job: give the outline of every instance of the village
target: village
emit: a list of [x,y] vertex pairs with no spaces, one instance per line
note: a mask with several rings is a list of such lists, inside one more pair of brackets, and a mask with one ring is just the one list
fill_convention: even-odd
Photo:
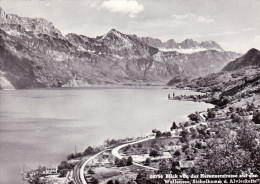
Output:
[[[69,155],[67,161],[63,161],[59,166],[51,167],[41,168],[24,173],[27,180],[31,183],[90,183],[99,183],[103,184],[118,183],[142,183],[142,181],[149,181],[154,174],[161,174],[165,175],[174,174],[180,175],[181,174],[196,174],[201,169],[205,172],[204,163],[211,164],[212,150],[216,145],[229,146],[233,144],[232,140],[237,139],[241,136],[254,135],[245,143],[234,145],[238,151],[241,151],[243,146],[251,146],[252,148],[260,145],[259,125],[260,95],[248,94],[239,100],[234,100],[221,108],[213,108],[206,111],[193,113],[188,116],[190,120],[178,123],[173,122],[169,130],[164,132],[154,129],[149,133],[145,134],[141,137],[116,140],[107,140],[103,146],[95,148],[89,147],[82,153],[77,153]],[[208,101],[209,94],[202,95],[180,96],[175,97],[173,92],[173,97],[168,96],[169,100],[183,100]],[[243,132],[246,127],[247,131]],[[254,172],[252,171],[243,171],[246,172]],[[241,138],[247,139],[245,136]],[[225,149],[232,149],[228,147]]]

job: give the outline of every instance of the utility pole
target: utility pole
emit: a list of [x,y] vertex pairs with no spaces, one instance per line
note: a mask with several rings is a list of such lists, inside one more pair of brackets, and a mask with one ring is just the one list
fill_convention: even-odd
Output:
[[77,153],[77,147],[75,145],[75,156]]

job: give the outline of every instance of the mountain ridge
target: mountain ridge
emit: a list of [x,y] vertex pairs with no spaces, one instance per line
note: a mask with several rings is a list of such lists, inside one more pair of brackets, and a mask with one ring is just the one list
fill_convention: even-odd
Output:
[[238,69],[249,66],[253,66],[260,67],[260,51],[254,48],[251,48],[246,54],[239,58],[227,64],[222,70],[223,71],[229,71]]
[[[241,56],[234,52],[230,52],[208,49],[202,51],[191,53],[180,53],[176,51],[163,51],[156,47],[150,46],[139,37],[122,33],[114,29],[103,35],[92,38],[82,35],[71,33],[63,36],[59,30],[50,22],[44,19],[38,18],[22,18],[17,15],[10,15],[5,13],[1,10],[1,19],[5,21],[0,22],[0,39],[1,43],[0,51],[3,53],[0,58],[0,88],[10,84],[15,88],[50,87],[73,87],[93,85],[116,84],[130,84],[135,85],[142,84],[164,84],[175,76],[195,77],[208,74],[213,71],[218,71],[229,61]],[[167,42],[169,47],[175,44],[173,39]],[[194,45],[191,40],[187,40],[187,45]]]
[[[165,42],[163,42],[159,39],[158,38],[146,37],[142,37],[141,40],[153,47],[155,47],[162,51],[176,51],[180,53],[191,53],[208,50],[212,50],[223,51],[225,50],[218,44],[214,41],[203,41],[200,43],[191,39],[186,39],[179,43],[175,42],[175,40],[174,39],[170,39]],[[190,49],[190,52],[188,52],[188,49]]]

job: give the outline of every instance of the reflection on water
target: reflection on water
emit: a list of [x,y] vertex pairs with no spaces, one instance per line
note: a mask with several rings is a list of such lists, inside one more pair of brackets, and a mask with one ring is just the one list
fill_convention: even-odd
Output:
[[[195,111],[204,110],[213,106],[209,104],[201,103],[171,101],[167,100],[168,93],[174,92],[171,90],[165,90],[153,88],[144,89],[124,88],[117,88],[113,89],[70,89],[62,90],[58,89],[42,90],[0,91],[0,159],[2,167],[0,169],[0,183],[10,184],[17,183],[22,183],[20,174],[24,163],[26,169],[40,165],[56,164],[65,159],[68,154],[74,151],[75,146],[77,146],[77,150],[82,151],[88,146],[102,144],[105,139],[140,136],[141,132],[149,132],[155,128],[163,130],[170,127],[173,121],[179,122],[185,120],[185,115]],[[190,94],[195,92],[187,91],[175,91],[175,94]]]

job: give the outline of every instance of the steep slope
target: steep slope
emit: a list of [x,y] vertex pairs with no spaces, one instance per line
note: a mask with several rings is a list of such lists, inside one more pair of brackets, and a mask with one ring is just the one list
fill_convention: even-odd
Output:
[[[221,71],[221,72],[210,74],[204,77],[200,77],[189,81],[183,79],[177,80],[176,78],[168,82],[169,85],[174,85],[181,88],[187,86],[195,90],[205,92],[210,92],[214,93],[216,97],[229,96],[236,96],[238,97],[245,93],[246,94],[254,93],[259,94],[260,90],[260,66],[258,65],[259,61],[259,51],[255,49],[250,49],[247,53],[238,59],[230,63],[230,67],[232,70]],[[246,63],[246,65],[243,64]]]
[[27,18],[6,14],[1,8],[0,11],[0,84],[0,88],[6,88],[6,86],[12,86],[16,88],[49,87],[54,87],[61,86],[68,87],[107,84],[164,84],[172,78],[176,76],[193,77],[205,75],[213,71],[218,71],[228,62],[240,56],[236,53],[217,50],[212,42],[202,43],[196,43],[192,40],[187,40],[181,43],[184,49],[191,49],[203,46],[203,51],[188,54],[175,51],[161,51],[160,47],[175,48],[177,44],[173,39],[162,44],[160,40],[153,46],[137,36],[124,34],[114,29],[110,30],[107,34],[94,38],[90,38],[86,36],[71,33],[63,36],[59,30],[54,27],[52,23],[44,19],[38,18]]
[[260,67],[260,51],[256,49],[252,48],[246,54],[239,58],[227,64],[222,70],[225,71],[230,71],[239,69],[245,67],[251,66]]

